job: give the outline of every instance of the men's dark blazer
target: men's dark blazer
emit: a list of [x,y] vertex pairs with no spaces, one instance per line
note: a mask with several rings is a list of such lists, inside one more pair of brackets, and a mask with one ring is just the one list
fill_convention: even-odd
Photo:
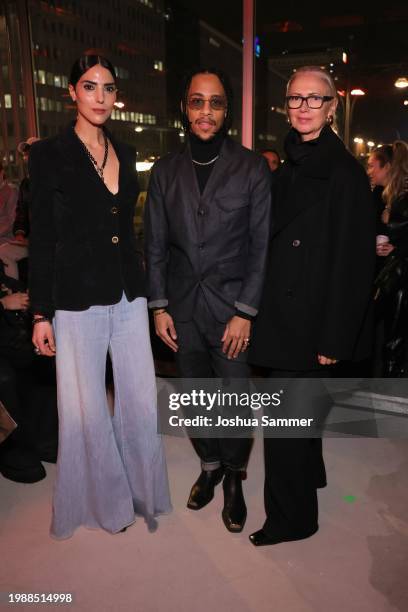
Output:
[[61,135],[35,143],[30,151],[29,168],[31,191],[30,276],[29,280],[31,309],[36,313],[42,313],[52,316],[55,309],[74,310],[84,310],[93,305],[105,305],[118,303],[124,291],[129,300],[145,294],[142,254],[137,247],[133,229],[134,209],[139,190],[135,165],[135,153],[131,148],[118,143],[109,135],[120,164],[118,195],[113,196],[98,175],[71,127]]
[[217,160],[202,194],[200,193],[189,146],[180,152],[172,153],[157,161],[153,167],[145,210],[145,248],[147,268],[149,307],[166,306],[176,321],[187,321],[192,318],[197,291],[201,288],[215,319],[224,323],[233,316],[236,308],[249,315],[257,315],[264,275],[269,236],[270,214],[270,175],[266,162],[261,157],[227,137],[222,146]]
[[372,342],[373,281],[375,262],[375,212],[365,170],[346,149],[341,141],[330,128],[325,128],[312,153],[295,169],[289,159],[285,162],[275,188],[274,208],[276,212],[264,290],[251,344],[249,361],[256,364],[284,370],[306,370],[318,368],[317,354],[343,360],[361,360],[369,355]]

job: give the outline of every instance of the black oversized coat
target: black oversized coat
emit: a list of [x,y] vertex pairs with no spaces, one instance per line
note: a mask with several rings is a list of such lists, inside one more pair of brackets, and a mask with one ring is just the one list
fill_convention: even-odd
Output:
[[256,364],[284,370],[310,370],[318,367],[317,354],[343,360],[361,360],[370,354],[372,339],[372,311],[375,256],[375,212],[368,182],[364,169],[347,150],[330,127],[323,129],[317,142],[311,146],[310,154],[297,164],[287,159],[275,188],[275,211],[267,274],[258,317],[255,326],[249,359]]
[[107,305],[119,302],[124,292],[130,302],[136,297],[145,295],[142,249],[136,243],[133,226],[134,209],[139,190],[135,164],[136,159],[135,152],[128,146],[118,143],[109,135],[119,161],[119,193],[113,197],[97,173],[71,126],[63,134],[35,143],[30,152],[31,214],[30,257],[30,301],[33,312],[52,316],[55,309],[72,310],[84,310],[94,305]]

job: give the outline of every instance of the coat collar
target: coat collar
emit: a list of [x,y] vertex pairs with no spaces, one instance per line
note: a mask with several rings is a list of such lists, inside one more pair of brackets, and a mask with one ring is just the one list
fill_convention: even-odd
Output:
[[[345,146],[328,125],[322,131],[315,143],[311,143],[312,150],[297,163],[289,157],[282,170],[281,174],[277,179],[275,191],[276,203],[275,223],[272,232],[272,236],[279,232],[305,210],[321,201],[323,184],[331,175],[339,160],[347,154]],[[295,130],[291,130],[288,136],[289,139],[293,139]]]
[[[309,143],[301,143],[298,133],[292,128],[288,134],[285,143],[285,149],[288,154],[288,162],[296,172],[303,176],[318,178],[327,178],[330,174],[338,158],[347,152],[343,143],[334,132],[330,126],[325,126],[317,139]],[[310,149],[304,157],[299,157],[296,153],[296,149],[300,147]]]

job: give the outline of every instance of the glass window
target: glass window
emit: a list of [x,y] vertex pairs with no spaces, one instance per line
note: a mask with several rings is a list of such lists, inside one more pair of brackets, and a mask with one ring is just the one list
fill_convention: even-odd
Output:
[[7,109],[11,109],[12,107],[12,101],[11,94],[5,94],[4,96],[5,104],[5,108]]
[[44,70],[38,70],[38,82],[41,84],[46,84],[46,74]]
[[46,75],[46,81],[48,85],[54,85],[54,77],[53,73],[49,72],[47,72]]
[[58,75],[54,75],[54,83],[55,87],[61,87],[61,77]]

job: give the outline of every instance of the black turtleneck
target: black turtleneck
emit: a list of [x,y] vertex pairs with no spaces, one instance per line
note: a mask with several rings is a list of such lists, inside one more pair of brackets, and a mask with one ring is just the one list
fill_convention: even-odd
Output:
[[284,144],[285,151],[290,161],[296,166],[302,164],[305,159],[314,152],[314,148],[318,143],[321,135],[324,130],[331,129],[329,126],[324,126],[318,137],[312,140],[306,141],[302,141],[299,133],[293,128],[289,131]]
[[[216,133],[214,137],[207,141],[205,141],[199,138],[194,134],[190,132],[189,139],[192,159],[201,163],[205,163],[217,157],[225,138],[225,133],[222,131]],[[216,161],[208,165],[200,165],[193,162],[193,165],[195,169],[200,192],[202,194]]]

